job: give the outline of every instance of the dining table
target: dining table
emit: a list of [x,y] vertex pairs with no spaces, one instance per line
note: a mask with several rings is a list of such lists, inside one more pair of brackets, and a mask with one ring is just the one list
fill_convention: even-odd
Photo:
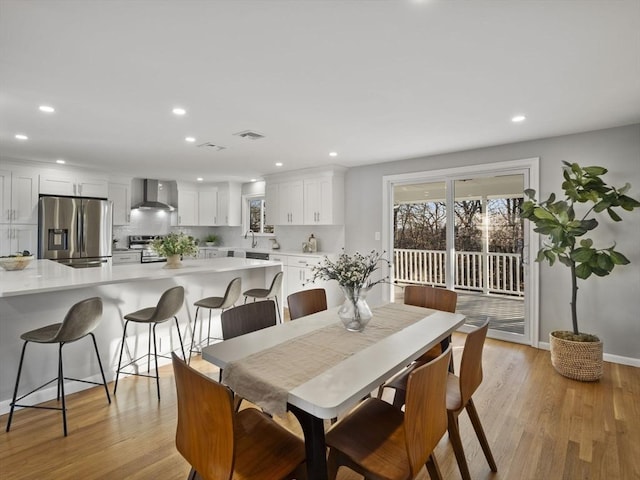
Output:
[[307,476],[309,480],[327,480],[327,464],[325,434],[325,421],[339,417],[351,409],[383,383],[448,336],[465,322],[465,315],[397,303],[388,303],[372,309],[373,317],[361,332],[353,332],[345,329],[337,314],[337,307],[211,345],[202,349],[203,359],[216,365],[222,370],[222,382],[231,388],[236,394],[263,409],[266,413],[277,416],[290,411],[297,417],[303,431],[305,443]]

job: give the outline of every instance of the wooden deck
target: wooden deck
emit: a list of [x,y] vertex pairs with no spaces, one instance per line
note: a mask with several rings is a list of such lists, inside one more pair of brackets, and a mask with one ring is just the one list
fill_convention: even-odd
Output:
[[[467,324],[476,326],[481,324],[488,316],[490,321],[490,329],[524,335],[524,299],[519,297],[514,297],[502,295],[484,295],[480,293],[472,293],[459,291],[456,311],[467,316]],[[395,288],[395,302],[402,302],[402,288]]]

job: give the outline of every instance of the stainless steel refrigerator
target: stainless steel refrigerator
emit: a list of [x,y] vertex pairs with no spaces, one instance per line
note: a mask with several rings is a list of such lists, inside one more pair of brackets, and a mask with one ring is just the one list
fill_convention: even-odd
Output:
[[64,197],[42,196],[39,201],[39,229],[38,258],[45,259],[51,259],[78,268],[104,265],[112,255],[112,203],[107,200],[73,197]]

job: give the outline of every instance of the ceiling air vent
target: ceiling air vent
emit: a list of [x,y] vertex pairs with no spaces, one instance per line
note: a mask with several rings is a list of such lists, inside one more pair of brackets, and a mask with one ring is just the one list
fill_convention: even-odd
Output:
[[233,134],[235,135],[244,138],[252,140],[256,140],[264,138],[265,136],[261,134],[254,131],[248,130],[240,132]]
[[209,148],[215,151],[220,151],[226,149],[226,147],[222,146],[210,142],[207,142],[197,145],[198,148]]

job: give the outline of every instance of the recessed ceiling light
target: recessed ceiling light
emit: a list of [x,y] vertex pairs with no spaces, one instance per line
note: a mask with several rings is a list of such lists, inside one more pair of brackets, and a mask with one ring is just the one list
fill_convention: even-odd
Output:
[[275,166],[279,167],[283,166],[283,163],[282,162],[278,162],[274,164],[276,165]]
[[189,137],[185,137],[185,141],[190,142],[191,142],[191,143],[196,141],[197,140],[193,137],[187,136]]
[[336,157],[338,155],[337,152],[331,152],[330,151],[329,156],[334,157]]
[[202,177],[198,177],[196,180],[199,182],[202,182],[203,180],[203,178]]
[[181,116],[186,114],[186,110],[182,108],[177,107],[172,110],[172,112],[176,115]]
[[253,178],[249,180],[252,182],[256,182],[258,180],[254,178]]
[[57,158],[56,163],[60,164],[64,164],[67,162],[63,159],[58,159]]
[[513,117],[512,117],[511,121],[515,123],[518,123],[523,121],[527,118],[523,115],[517,115]]
[[55,112],[55,109],[53,107],[45,105],[41,105],[40,107],[39,105],[39,110],[46,113],[51,113]]
[[27,140],[28,138],[28,136],[23,134],[16,134],[15,137],[16,139],[21,140]]

